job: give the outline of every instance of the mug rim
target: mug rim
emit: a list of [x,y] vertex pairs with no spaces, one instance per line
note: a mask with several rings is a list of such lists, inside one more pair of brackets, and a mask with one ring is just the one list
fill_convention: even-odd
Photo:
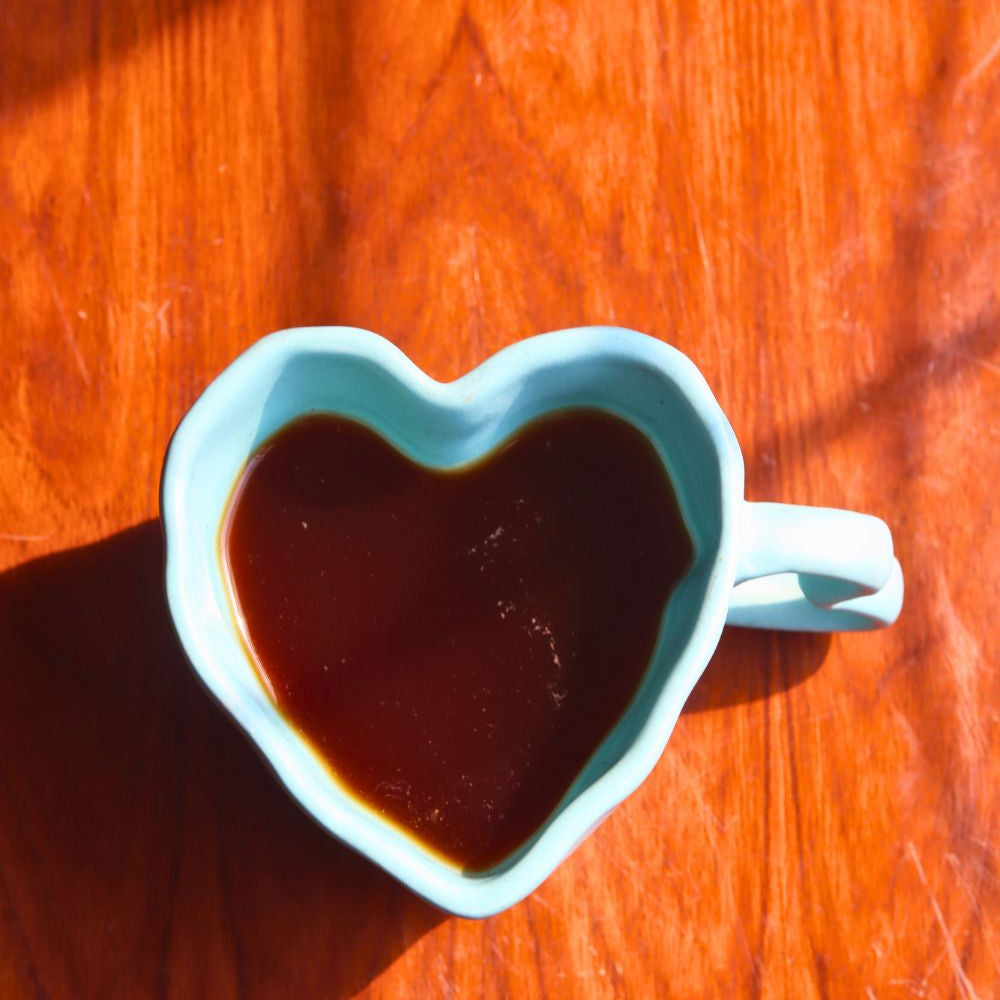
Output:
[[[579,327],[538,335],[511,344],[452,382],[436,382],[389,341],[370,331],[349,327],[305,327],[286,330],[263,337],[232,361],[208,386],[183,417],[168,444],[161,479],[160,502],[165,544],[165,586],[172,623],[196,676],[248,738],[294,800],[325,829],[439,907],[462,916],[483,917],[506,909],[533,891],[610,812],[640,785],[662,754],[685,701],[716,648],[723,627],[737,564],[738,507],[743,493],[743,459],[732,428],[698,368],[684,354],[660,340],[618,327]],[[236,390],[263,368],[279,369],[304,353],[366,360],[387,369],[401,390],[432,403],[461,409],[469,396],[500,384],[517,384],[547,362],[571,363],[598,358],[637,362],[670,380],[683,394],[704,427],[713,446],[721,487],[720,535],[702,605],[684,649],[673,662],[668,680],[652,695],[653,705],[640,729],[616,762],[568,802],[564,798],[521,855],[490,873],[462,872],[422,849],[423,864],[411,851],[399,850],[400,832],[371,813],[386,836],[362,829],[318,798],[298,759],[286,749],[289,724],[273,709],[283,734],[259,723],[249,705],[222,682],[222,667],[210,661],[199,634],[203,624],[185,587],[196,541],[185,517],[185,493],[195,452],[229,404]],[[329,776],[333,800],[351,794]],[[220,523],[226,508],[223,504],[216,518]]]

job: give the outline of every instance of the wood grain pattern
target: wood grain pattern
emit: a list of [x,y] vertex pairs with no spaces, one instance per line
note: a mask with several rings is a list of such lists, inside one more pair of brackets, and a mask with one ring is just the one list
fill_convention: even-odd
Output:
[[[1000,461],[1000,7],[996,0],[578,2],[316,3],[272,0],[4,0],[0,21],[0,996],[103,997],[758,997],[987,998],[1000,982],[1000,875],[997,858],[999,517],[993,502]],[[160,592],[159,465],[172,428],[214,373],[261,334],[287,325],[351,323],[384,332],[436,377],[450,378],[529,332],[597,321],[633,326],[673,342],[700,364],[745,446],[749,497],[848,506],[881,514],[893,527],[909,590],[902,620],[884,634],[822,638],[729,631],[651,779],[528,901],[485,923],[447,919],[320,833],[297,810],[191,677],[172,639]]]

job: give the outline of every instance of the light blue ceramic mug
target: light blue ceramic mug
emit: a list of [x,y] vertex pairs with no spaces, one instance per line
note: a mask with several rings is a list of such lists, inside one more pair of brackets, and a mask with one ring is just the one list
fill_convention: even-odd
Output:
[[[435,383],[389,342],[367,331],[345,328],[298,329],[267,336],[242,355],[211,384],[179,425],[166,455],[161,492],[168,600],[176,630],[197,674],[253,741],[296,800],[324,827],[438,906],[458,914],[479,917],[502,911],[531,892],[605,816],[641,783],[661,754],[686,699],[714,652],[724,624],[827,631],[869,629],[891,624],[902,606],[902,577],[887,526],[874,517],[847,511],[744,501],[744,461],[732,430],[698,369],[684,355],[655,339],[624,329],[592,327],[541,335],[508,347],[456,382]],[[229,598],[220,555],[220,528],[231,489],[255,448],[285,424],[307,412],[331,412],[365,422],[418,462],[438,467],[459,466],[488,452],[528,421],[551,410],[594,406],[622,415],[649,436],[669,472],[696,549],[694,563],[670,599],[651,664],[629,709],[587,764],[543,828],[512,857],[488,873],[463,872],[423,848],[341,787],[298,733],[286,723],[265,691],[244,649]]]

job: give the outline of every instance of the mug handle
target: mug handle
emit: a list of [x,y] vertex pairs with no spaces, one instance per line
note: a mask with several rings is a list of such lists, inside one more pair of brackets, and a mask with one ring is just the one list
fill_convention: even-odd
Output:
[[741,516],[742,548],[726,620],[727,624],[748,627],[819,632],[871,630],[888,626],[896,620],[903,602],[903,580],[900,564],[894,556],[892,538],[887,525],[877,517],[839,509],[743,501]]

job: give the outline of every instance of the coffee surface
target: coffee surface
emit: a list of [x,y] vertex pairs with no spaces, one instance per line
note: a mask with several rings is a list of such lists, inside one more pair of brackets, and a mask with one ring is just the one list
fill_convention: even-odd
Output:
[[646,436],[621,418],[595,410],[569,410],[537,419],[480,461],[453,471],[432,470],[411,461],[373,431],[354,421],[327,415],[302,417],[277,433],[250,461],[234,491],[223,533],[223,552],[238,617],[262,680],[284,717],[306,738],[341,783],[358,799],[455,864],[470,870],[488,870],[518,848],[541,826],[632,700],[650,661],[668,598],[693,558],[693,547],[664,467]]

